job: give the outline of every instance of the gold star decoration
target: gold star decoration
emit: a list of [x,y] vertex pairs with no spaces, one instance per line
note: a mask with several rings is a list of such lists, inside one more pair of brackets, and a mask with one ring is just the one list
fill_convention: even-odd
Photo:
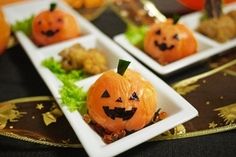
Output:
[[209,128],[214,128],[219,124],[216,124],[213,120],[210,124],[209,122]]
[[37,104],[36,109],[40,110],[44,108],[43,104]]

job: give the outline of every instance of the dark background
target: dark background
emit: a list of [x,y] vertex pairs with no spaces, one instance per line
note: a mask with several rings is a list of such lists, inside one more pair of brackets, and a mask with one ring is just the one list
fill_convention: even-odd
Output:
[[[154,142],[147,142],[125,152],[118,156],[124,157],[129,156],[140,157],[157,156],[161,157],[184,156],[197,157],[208,156],[212,157],[223,156],[225,157],[230,156],[236,156],[236,130],[215,134],[197,137],[183,139]],[[48,89],[24,52],[20,45],[17,45],[9,50],[0,57],[0,102],[11,99],[33,96],[40,96],[51,95]],[[56,157],[65,156],[76,157],[87,156],[86,152],[82,149],[68,148],[59,148],[34,144],[0,136],[0,157],[16,156],[29,157]],[[93,22],[97,27],[110,37],[125,31],[125,25],[109,8],[105,13]],[[168,83],[171,83],[208,70],[208,66],[205,61],[203,62],[192,66],[179,72],[167,77],[162,77],[162,79]],[[235,52],[235,49],[230,50]]]

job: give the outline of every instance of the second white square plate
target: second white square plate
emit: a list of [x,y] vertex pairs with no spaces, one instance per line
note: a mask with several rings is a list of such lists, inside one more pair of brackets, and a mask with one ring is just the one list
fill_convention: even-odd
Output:
[[[114,40],[121,46],[125,49],[132,55],[140,61],[156,72],[162,75],[167,75],[184,68],[195,63],[202,61],[217,54],[224,52],[226,50],[236,46],[236,38],[224,43],[220,43],[213,40],[195,31],[199,23],[202,12],[197,12],[193,13],[182,16],[179,22],[184,24],[190,28],[193,32],[195,37],[197,40],[198,44],[198,48],[197,53],[178,60],[174,62],[170,63],[166,65],[162,65],[155,60],[144,52],[133,45],[129,42],[125,35],[126,34],[120,34],[114,37]],[[231,10],[236,10],[236,3],[232,3],[223,7],[223,9],[226,13]]]

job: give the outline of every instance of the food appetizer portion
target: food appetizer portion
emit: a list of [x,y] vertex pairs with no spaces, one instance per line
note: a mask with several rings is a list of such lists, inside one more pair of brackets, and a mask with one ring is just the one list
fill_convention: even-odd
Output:
[[42,60],[42,65],[52,72],[61,83],[60,91],[59,92],[61,96],[61,101],[72,111],[78,110],[82,114],[87,112],[86,102],[86,98],[87,94],[83,89],[76,86],[75,83],[77,81],[88,78],[89,76],[104,72],[108,69],[107,59],[105,55],[101,50],[97,48],[93,48],[87,49],[78,43],[64,49],[57,54],[57,56],[53,56]]
[[92,75],[101,73],[108,69],[107,64],[107,60],[103,53],[99,49],[95,48],[90,49],[86,49],[82,46],[80,44],[76,44],[71,47],[64,49],[61,53],[60,51],[60,55],[62,58],[61,64],[63,69],[64,69],[67,71],[76,70],[80,70],[82,69],[85,73],[90,74]]
[[160,63],[164,65],[180,59],[195,53],[197,52],[197,42],[193,34],[190,29],[188,29],[185,25],[178,23],[174,23],[172,19],[171,21],[170,19],[166,21],[158,23],[154,23],[150,28],[146,34],[144,40],[144,51]]
[[47,45],[55,43],[61,41],[73,38],[78,36],[80,32],[77,24],[73,16],[63,11],[56,8],[56,4],[52,3],[49,10],[42,11],[41,13],[34,17],[32,24],[32,35],[33,39],[37,45]]
[[[69,47],[64,49],[60,52],[57,54],[59,55],[61,59],[59,60],[54,59],[53,57],[47,58],[43,60],[42,64],[58,76],[59,76],[59,79],[66,77],[68,79],[63,79],[68,81],[68,80],[72,79],[73,81],[73,76],[76,76],[76,73],[83,75],[88,77],[89,76],[101,73],[107,70],[108,68],[107,58],[101,50],[97,48],[93,48],[87,49],[85,48],[81,45],[77,43]],[[62,74],[62,77],[60,77],[60,74]]]
[[[110,143],[154,123],[166,118],[168,113],[161,111],[159,107],[157,98],[158,94],[155,88],[149,81],[145,79],[137,72],[131,69],[127,69],[130,62],[123,60],[119,60],[117,71],[111,70],[105,71],[89,88],[87,92],[81,87],[75,86],[75,81],[85,79],[89,76],[83,72],[83,66],[79,68],[76,67],[77,70],[70,66],[68,70],[73,70],[68,72],[63,69],[63,58],[61,63],[50,60],[44,60],[42,64],[49,69],[63,82],[59,92],[62,103],[67,106],[70,111],[79,111],[86,123],[92,127],[101,137],[105,143]],[[80,45],[75,45],[62,51],[61,53],[65,53],[65,51],[74,52],[69,49],[85,49]],[[94,67],[99,66],[100,63],[94,64]]]
[[167,19],[156,7],[152,2],[148,1],[141,1],[133,0],[129,3],[125,3],[125,1],[121,0],[114,1],[115,11],[117,8],[124,12],[124,16],[121,12],[120,14],[127,24],[127,29],[125,35],[129,42],[140,49],[145,53],[162,65],[165,65],[169,63],[173,62],[197,52],[198,45],[196,40],[192,32],[189,28],[183,24],[178,23],[178,17],[174,17],[173,19]]
[[197,27],[197,31],[218,42],[223,43],[232,39],[236,37],[236,10],[228,11],[230,12],[224,13],[222,11],[222,1],[220,0],[213,1],[216,3],[211,3],[211,1],[209,0],[207,0],[205,4],[205,10],[204,17],[200,22],[199,26]]
[[125,34],[128,40],[134,45],[142,50],[154,59],[160,64],[165,65],[195,53],[197,52],[198,45],[196,40],[191,30],[184,25],[173,21],[171,18],[163,22],[156,22],[148,26],[132,26],[134,25],[129,26]]
[[21,21],[16,22],[13,26],[13,30],[16,31],[22,31],[31,38],[36,45],[40,46],[44,46],[52,44],[66,40],[77,37],[81,34],[79,27],[74,17],[71,15],[57,8],[57,4],[55,3],[51,3],[49,9],[47,10],[42,11],[38,14],[33,16],[28,19]]
[[157,94],[155,89],[150,82],[146,80],[137,72],[131,69],[127,69],[129,62],[120,59],[117,71],[110,70],[103,73],[89,89],[87,96],[87,101],[88,115],[85,116],[85,118],[92,127],[100,133],[106,143],[109,143],[119,139],[127,134],[141,129],[156,120],[157,114],[156,114],[158,105]]

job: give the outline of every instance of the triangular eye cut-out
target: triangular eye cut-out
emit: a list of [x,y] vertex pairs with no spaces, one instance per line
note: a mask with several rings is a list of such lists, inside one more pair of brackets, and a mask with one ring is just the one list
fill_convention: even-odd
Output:
[[103,98],[109,98],[110,96],[109,92],[106,90],[105,90],[101,96]]
[[178,34],[175,34],[173,37],[173,39],[179,40],[179,38]]
[[136,93],[137,92],[133,92],[130,98],[128,99],[131,100],[135,100],[139,101],[139,99]]
[[161,35],[161,30],[159,29],[154,33],[157,35]]
[[117,102],[123,102],[120,96],[116,101]]

